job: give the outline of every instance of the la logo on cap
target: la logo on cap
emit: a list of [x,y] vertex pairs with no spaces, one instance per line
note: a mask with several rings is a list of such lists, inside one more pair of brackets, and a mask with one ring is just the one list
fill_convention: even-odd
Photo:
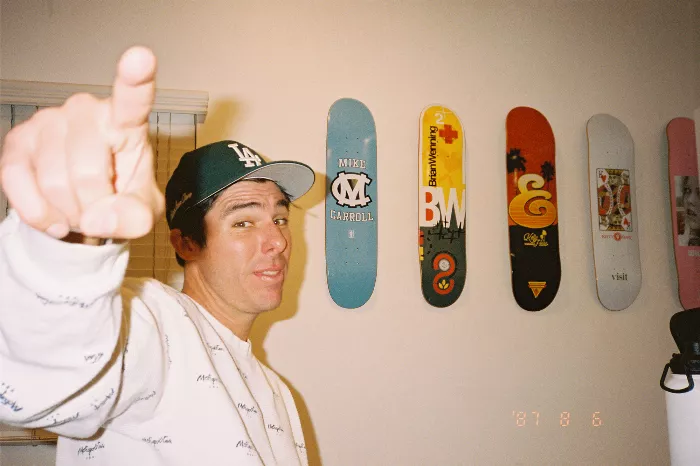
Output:
[[239,158],[239,161],[244,162],[246,168],[250,168],[262,165],[262,161],[261,158],[247,147],[243,146],[242,149],[238,147],[238,143],[228,144],[228,147],[234,150],[237,154]]

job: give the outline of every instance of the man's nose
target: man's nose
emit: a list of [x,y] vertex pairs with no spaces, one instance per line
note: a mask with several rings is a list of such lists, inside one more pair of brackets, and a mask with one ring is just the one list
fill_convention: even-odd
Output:
[[288,241],[281,227],[273,222],[268,226],[266,228],[264,234],[263,252],[267,254],[278,254],[284,251],[288,246]]

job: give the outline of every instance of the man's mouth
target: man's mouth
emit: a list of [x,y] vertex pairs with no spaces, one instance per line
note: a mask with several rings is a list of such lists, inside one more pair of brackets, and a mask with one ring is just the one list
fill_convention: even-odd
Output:
[[254,273],[254,275],[262,280],[270,282],[275,282],[281,280],[283,277],[283,268],[279,267],[257,270]]

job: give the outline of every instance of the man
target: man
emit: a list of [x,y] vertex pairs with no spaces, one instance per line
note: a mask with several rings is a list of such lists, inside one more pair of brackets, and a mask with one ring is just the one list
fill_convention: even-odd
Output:
[[[265,163],[251,148],[230,140],[202,147],[184,155],[166,190],[166,203],[155,184],[147,121],[154,95],[155,58],[147,48],[132,48],[120,59],[111,99],[103,101],[84,95],[72,96],[61,108],[43,110],[7,135],[0,161],[1,182],[14,211],[0,226],[0,421],[30,428],[46,428],[61,435],[57,451],[57,465],[130,465],[307,464],[300,421],[291,394],[280,378],[253,357],[248,336],[257,315],[279,306],[291,248],[291,233],[288,224],[289,202],[304,194],[314,182],[313,170],[297,162]],[[154,280],[123,279],[128,258],[128,240],[149,232],[166,207],[172,242],[186,274],[182,294]]]

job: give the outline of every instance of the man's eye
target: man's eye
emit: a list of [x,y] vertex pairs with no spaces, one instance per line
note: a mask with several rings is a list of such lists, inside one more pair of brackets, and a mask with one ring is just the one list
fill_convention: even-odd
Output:
[[234,225],[233,226],[237,228],[243,228],[247,227],[252,226],[252,222],[248,221],[241,221],[234,223]]
[[279,226],[283,225],[287,225],[288,223],[288,219],[286,218],[279,218],[275,220],[275,224]]

